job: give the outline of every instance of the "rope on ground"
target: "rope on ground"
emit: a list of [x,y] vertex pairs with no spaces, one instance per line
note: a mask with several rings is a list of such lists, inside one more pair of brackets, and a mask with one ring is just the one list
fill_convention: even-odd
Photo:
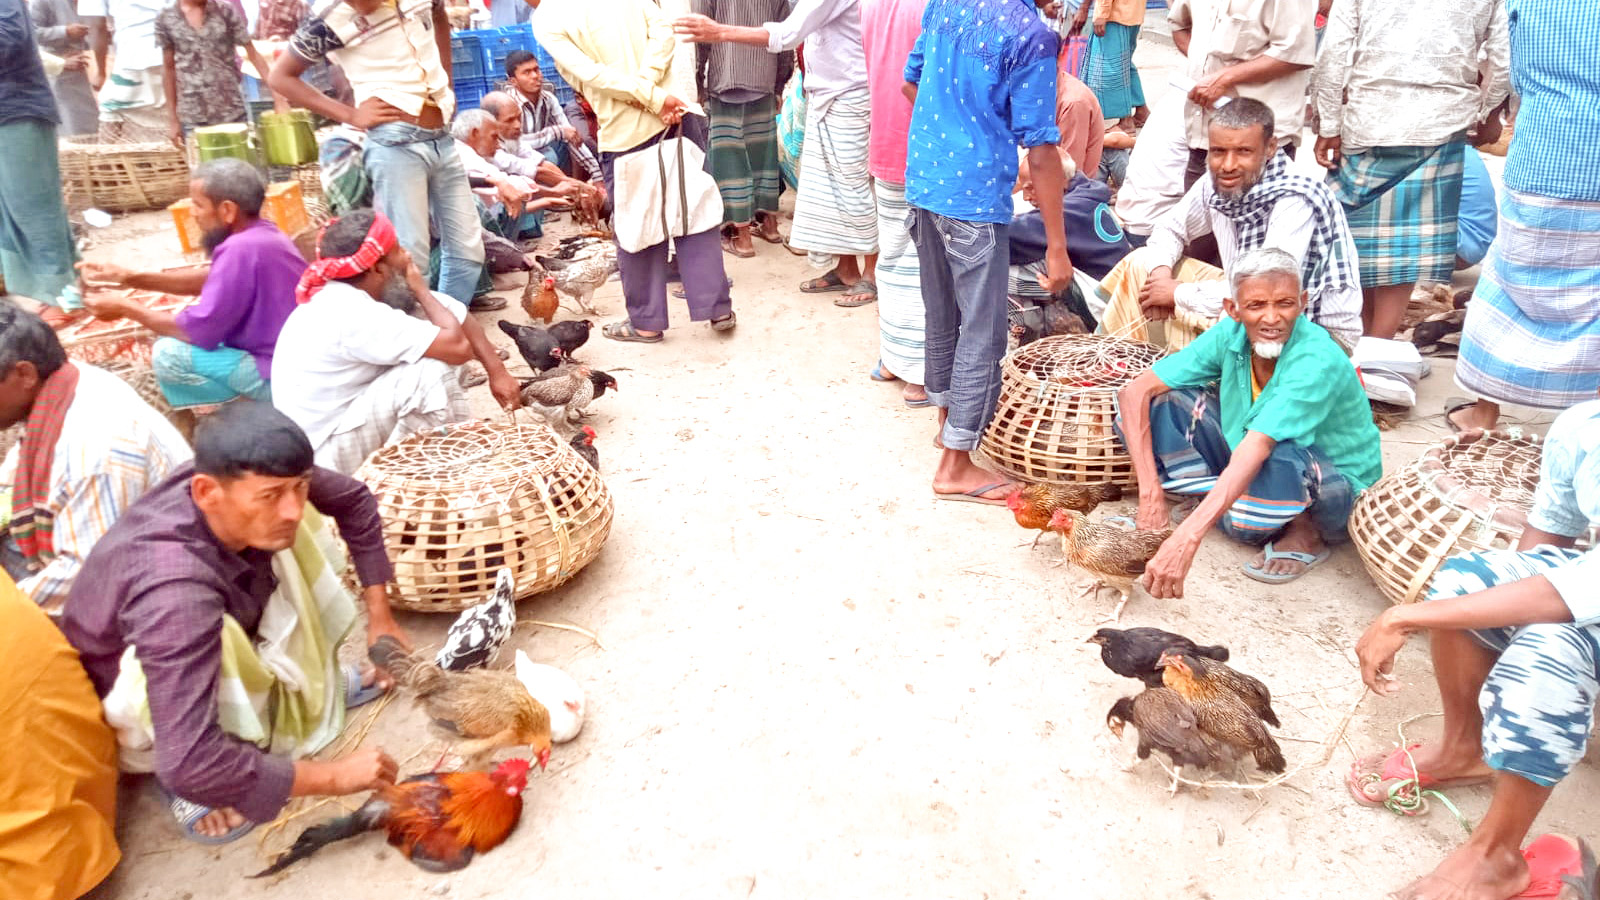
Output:
[[[1396,724],[1400,750],[1404,755],[1412,774],[1410,778],[1400,780],[1386,788],[1386,796],[1382,803],[1383,807],[1398,815],[1407,816],[1418,816],[1428,813],[1430,806],[1430,798],[1437,800],[1447,808],[1467,834],[1472,834],[1472,824],[1448,797],[1439,790],[1421,787],[1421,773],[1416,764],[1404,731],[1404,726],[1420,719],[1438,716],[1442,713],[1417,714]],[[1381,784],[1381,775],[1375,776],[1369,775],[1366,780]]]
[[595,632],[577,625],[540,620],[530,620],[519,620],[514,627],[531,626],[537,626],[548,627],[578,633],[590,639],[598,649],[605,651],[605,647]]

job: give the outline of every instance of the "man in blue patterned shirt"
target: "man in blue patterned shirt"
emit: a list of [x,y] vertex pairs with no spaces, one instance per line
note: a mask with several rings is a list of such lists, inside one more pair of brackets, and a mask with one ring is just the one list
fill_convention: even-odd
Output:
[[935,497],[999,505],[1014,486],[977,466],[970,456],[995,409],[1000,389],[1000,360],[1006,348],[1007,324],[1008,225],[1013,214],[1012,189],[1018,174],[1018,146],[1026,148],[1047,234],[1046,273],[1040,281],[1053,295],[1069,288],[1072,266],[1066,247],[1061,206],[1065,182],[1055,118],[1057,37],[1039,20],[1032,4],[1021,0],[931,0],[924,11],[922,30],[905,68],[906,91],[914,104],[908,144],[907,199],[912,209],[911,230],[918,252],[926,317],[926,393],[939,409],[941,459],[933,480]]
[[[1427,631],[1445,719],[1440,740],[1377,755],[1355,762],[1346,781],[1357,802],[1378,807],[1393,797],[1418,798],[1423,791],[1481,782],[1493,783],[1492,803],[1469,839],[1429,874],[1396,896],[1412,899],[1533,897],[1529,882],[1556,886],[1552,897],[1593,897],[1595,869],[1570,839],[1548,834],[1521,850],[1521,844],[1554,788],[1584,756],[1600,691],[1600,554],[1572,548],[1600,517],[1600,400],[1590,400],[1566,410],[1551,427],[1545,441],[1538,489],[1518,549],[1469,552],[1448,559],[1430,582],[1427,602],[1392,606],[1371,625],[1356,646],[1365,682],[1380,695],[1394,693],[1393,660],[1411,633]],[[1587,890],[1576,890],[1587,876]]]

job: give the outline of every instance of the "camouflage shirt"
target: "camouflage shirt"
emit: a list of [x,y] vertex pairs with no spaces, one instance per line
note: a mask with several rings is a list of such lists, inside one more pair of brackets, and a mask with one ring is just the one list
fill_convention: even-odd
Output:
[[173,51],[177,84],[177,115],[181,124],[189,128],[244,121],[247,114],[241,90],[241,75],[235,49],[249,42],[248,28],[244,18],[231,3],[206,0],[204,22],[197,28],[189,24],[179,2],[160,11],[154,24],[157,40],[162,49]]

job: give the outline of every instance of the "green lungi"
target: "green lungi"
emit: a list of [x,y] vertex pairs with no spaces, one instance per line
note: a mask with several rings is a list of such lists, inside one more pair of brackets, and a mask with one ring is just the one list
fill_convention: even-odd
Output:
[[58,307],[61,290],[77,280],[74,265],[77,255],[64,204],[55,125],[44,120],[26,119],[0,124],[0,216],[0,265],[7,291]]
[[732,224],[750,224],[758,212],[777,213],[781,176],[776,128],[776,98],[769,96],[746,103],[726,103],[712,97],[707,104],[710,120],[710,164],[724,203],[724,222]]

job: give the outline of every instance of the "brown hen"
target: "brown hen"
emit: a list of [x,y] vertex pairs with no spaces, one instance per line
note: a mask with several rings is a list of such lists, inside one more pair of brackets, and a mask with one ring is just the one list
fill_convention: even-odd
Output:
[[1172,533],[1172,528],[1155,531],[1126,529],[1090,522],[1082,513],[1064,509],[1055,511],[1050,522],[1051,529],[1061,534],[1065,561],[1088,573],[1096,579],[1082,592],[1087,595],[1105,584],[1121,592],[1121,599],[1109,621],[1118,623],[1122,610],[1131,598],[1134,583],[1144,572],[1149,561]]
[[1195,710],[1180,694],[1164,687],[1148,688],[1136,696],[1120,698],[1107,714],[1107,726],[1120,740],[1125,724],[1133,724],[1138,731],[1137,759],[1147,759],[1152,749],[1160,750],[1173,761],[1173,779],[1170,791],[1175,795],[1184,766],[1209,767],[1226,758],[1226,753],[1211,737],[1199,729]]
[[1007,504],[1020,528],[1039,530],[1034,542],[1034,548],[1044,534],[1052,530],[1050,523],[1053,515],[1058,509],[1073,510],[1087,515],[1101,503],[1122,499],[1122,485],[1112,482],[1103,482],[1090,484],[1070,482],[1037,484],[1023,486],[1007,497]]
[[551,277],[538,278],[535,273],[530,273],[529,281],[524,291],[521,301],[522,308],[531,320],[540,320],[548,324],[553,320],[560,307],[559,297],[554,289],[554,281]]
[[1199,729],[1214,740],[1231,748],[1240,754],[1251,753],[1258,767],[1266,772],[1281,773],[1287,766],[1280,748],[1250,704],[1219,679],[1202,675],[1205,665],[1199,658],[1185,654],[1166,653],[1159,662],[1164,668],[1164,685],[1184,698],[1194,708]]

